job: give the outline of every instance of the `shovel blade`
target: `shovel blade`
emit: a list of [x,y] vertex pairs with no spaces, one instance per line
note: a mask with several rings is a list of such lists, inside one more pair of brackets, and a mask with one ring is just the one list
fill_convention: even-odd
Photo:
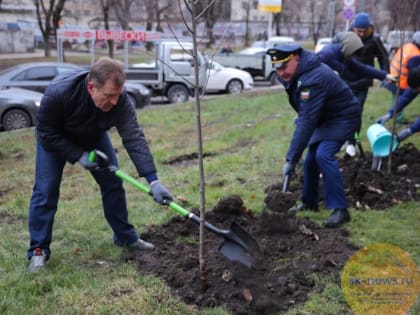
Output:
[[254,264],[260,257],[262,253],[261,249],[256,240],[237,223],[235,221],[232,222],[230,230],[224,236],[225,240],[224,241],[219,248],[219,252],[230,260],[239,262],[249,268],[251,268]]
[[247,251],[254,257],[258,257],[262,255],[262,251],[259,245],[255,239],[245,230],[237,223],[234,220],[231,225],[230,230],[231,235],[234,235],[234,241],[237,240],[241,243],[242,247]]
[[220,253],[231,261],[239,262],[249,268],[251,268],[254,262],[254,260],[250,253],[246,251],[243,247],[239,245],[235,242],[225,239],[225,240],[218,249]]

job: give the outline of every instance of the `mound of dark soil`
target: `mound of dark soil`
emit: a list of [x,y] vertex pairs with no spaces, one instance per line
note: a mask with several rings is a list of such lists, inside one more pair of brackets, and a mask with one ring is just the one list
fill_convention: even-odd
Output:
[[[365,163],[360,157],[352,158],[344,156],[339,162],[349,207],[362,210],[377,209],[385,209],[397,204],[411,200],[420,200],[420,152],[413,144],[409,143],[404,145],[394,152],[391,159],[391,173],[388,172],[389,161],[388,157],[382,159],[382,163],[380,169],[372,170],[372,154],[366,154],[366,159]],[[277,195],[276,201],[271,203],[278,204],[284,202],[290,205],[290,199],[299,200],[303,181],[302,170],[298,169],[296,178],[292,181],[288,193],[293,196],[281,196]],[[279,184],[275,184],[265,189],[276,191],[279,195]],[[320,180],[320,203],[323,203],[322,186],[322,180]],[[269,207],[274,211],[280,211],[274,207]],[[270,197],[269,194],[266,199]]]
[[346,193],[350,206],[357,209],[384,209],[400,203],[412,200],[420,200],[419,190],[420,186],[420,152],[413,144],[409,143],[404,145],[394,152],[391,157],[391,173],[388,172],[389,162],[388,157],[382,159],[382,165],[379,171],[371,171],[372,156],[368,155],[366,164],[356,159],[344,159],[340,161]]
[[[309,220],[286,215],[287,210],[300,197],[301,175],[290,184],[288,192],[282,193],[282,182],[266,188],[265,206],[273,211],[264,211],[262,215],[256,217],[246,207],[239,196],[231,196],[221,199],[213,209],[206,214],[206,220],[219,228],[228,229],[232,221],[236,221],[258,241],[263,253],[251,269],[237,262],[230,261],[217,251],[224,238],[207,231],[205,238],[205,279],[200,278],[198,260],[198,225],[182,217],[175,217],[165,225],[151,227],[142,237],[156,245],[156,249],[151,253],[137,254],[128,254],[127,259],[136,261],[140,273],[153,274],[165,280],[174,293],[187,303],[201,307],[225,306],[232,314],[276,314],[306,300],[310,291],[320,290],[318,278],[326,275],[339,284],[339,274],[348,258],[357,249],[348,242],[348,232],[345,228],[331,229],[322,228]],[[343,159],[339,161],[345,183],[347,197],[351,207],[365,210],[371,208],[382,209],[406,200],[419,200],[418,187],[420,187],[420,158],[418,150],[413,145],[405,145],[393,154],[391,175],[387,173],[388,161],[384,158],[380,171],[371,171],[371,156],[367,156],[366,162],[355,159]]]
[[307,299],[308,293],[317,286],[320,275],[329,275],[338,282],[339,272],[348,258],[356,249],[347,242],[348,233],[344,228],[336,229],[324,229],[310,221],[277,213],[267,213],[255,218],[243,204],[239,196],[231,196],[221,200],[214,209],[206,214],[206,220],[220,228],[229,229],[231,222],[236,221],[257,240],[263,252],[251,269],[237,262],[232,262],[218,252],[218,248],[224,240],[224,238],[207,231],[205,243],[206,258],[206,280],[200,279],[198,260],[198,225],[182,217],[175,217],[165,225],[152,227],[142,237],[156,245],[156,249],[150,253],[132,255],[128,254],[128,258],[136,261],[140,273],[150,273],[164,279],[176,295],[180,296],[186,303],[202,307],[224,306],[233,314],[275,314]]

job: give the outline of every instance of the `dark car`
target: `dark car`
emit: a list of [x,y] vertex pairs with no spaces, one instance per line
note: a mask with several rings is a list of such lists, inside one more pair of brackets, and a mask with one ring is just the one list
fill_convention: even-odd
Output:
[[4,130],[6,131],[23,128],[27,128],[35,125],[35,117],[40,105],[41,99],[43,95],[42,93],[19,88],[12,88],[8,89],[0,89],[0,130]]
[[[0,88],[18,87],[44,93],[50,82],[56,75],[68,71],[86,69],[84,67],[69,63],[49,62],[36,62],[32,63],[25,63],[14,66],[0,72]],[[138,83],[130,83],[126,82],[125,86],[131,101],[137,108],[141,108],[150,104],[151,100],[151,92],[145,85]]]

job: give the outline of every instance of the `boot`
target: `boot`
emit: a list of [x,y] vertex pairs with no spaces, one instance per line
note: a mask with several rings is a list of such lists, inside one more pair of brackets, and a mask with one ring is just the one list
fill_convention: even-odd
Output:
[[128,245],[127,247],[129,251],[151,251],[155,248],[153,244],[147,242],[139,238],[138,240]]
[[310,206],[304,203],[303,203],[299,205],[296,205],[288,209],[288,214],[294,214],[300,211],[304,211],[306,210],[318,212],[319,210],[318,205]]
[[323,222],[324,227],[330,227],[335,228],[333,227],[338,227],[343,224],[350,221],[350,215],[347,209],[343,208],[345,209],[335,209],[328,219]]

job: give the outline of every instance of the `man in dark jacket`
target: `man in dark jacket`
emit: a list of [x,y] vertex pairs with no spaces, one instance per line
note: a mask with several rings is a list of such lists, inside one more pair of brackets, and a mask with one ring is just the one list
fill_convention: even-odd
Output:
[[[378,62],[379,68],[385,72],[389,72],[389,56],[380,37],[374,33],[374,27],[371,21],[369,14],[364,12],[360,12],[355,17],[350,27],[350,31],[352,31],[359,36],[363,44],[363,48],[358,53],[355,58],[364,64],[374,67],[375,65],[375,58]],[[353,72],[349,71],[344,73],[342,77],[347,83],[361,104],[362,112],[367,96],[369,87],[373,85],[373,78],[361,78]],[[347,154],[351,156],[355,156],[355,140],[354,137],[348,141],[349,143],[346,149]]]
[[[386,79],[396,81],[395,77],[387,73],[387,71],[377,69],[356,59],[363,51],[363,44],[361,38],[353,32],[342,32],[335,37],[337,37],[337,41],[325,47],[318,54],[322,62],[326,64],[335,71],[346,83],[357,97],[362,108],[361,98],[355,92],[356,87],[352,84],[357,80],[367,80],[372,81],[373,77],[382,81]],[[355,136],[353,135],[348,139],[347,139],[352,147],[346,148],[347,154],[351,156],[355,156],[354,143]],[[360,125],[355,132],[360,133]],[[367,94],[368,85],[365,90]]]
[[133,226],[128,221],[128,213],[122,180],[109,171],[99,169],[97,163],[88,159],[90,150],[97,149],[105,153],[113,165],[118,165],[114,149],[106,131],[115,126],[124,145],[140,176],[145,177],[150,185],[152,194],[156,202],[163,204],[173,199],[167,189],[159,182],[154,162],[145,137],[137,121],[135,109],[130,102],[124,89],[125,75],[123,65],[118,61],[104,57],[95,62],[90,71],[67,72],[55,78],[45,92],[37,115],[36,132],[37,143],[36,150],[35,181],[29,211],[30,246],[27,253],[30,260],[29,270],[33,272],[44,268],[51,253],[50,247],[54,217],[56,213],[61,179],[66,162],[73,164],[77,162],[90,172],[100,187],[105,218],[114,232],[114,243],[132,250],[152,250],[155,246],[140,239]]
[[267,51],[279,77],[279,81],[284,85],[289,96],[289,101],[291,105],[298,114],[295,123],[296,127],[286,156],[286,162],[283,168],[283,176],[289,176],[294,172],[295,166],[307,146],[308,151],[304,163],[304,178],[302,196],[303,204],[289,209],[289,212],[299,211],[303,209],[317,210],[319,199],[319,184],[320,174],[322,174],[325,205],[326,209],[334,209],[333,213],[323,224],[328,227],[336,227],[350,220],[342,177],[335,156],[345,141],[353,135],[360,123],[361,115],[360,105],[348,86],[326,65],[321,62],[318,56],[302,48],[296,44],[278,46]]
[[[363,45],[363,47],[355,58],[364,64],[374,67],[376,58],[378,62],[380,69],[385,72],[389,72],[389,56],[380,37],[375,35],[372,23],[368,14],[364,12],[360,12],[355,17],[351,25],[351,30],[361,38]],[[359,78],[356,74],[356,76],[351,72],[343,73],[343,78],[348,84],[358,99],[362,107],[362,111],[367,96],[368,90],[373,84],[372,78]]]

